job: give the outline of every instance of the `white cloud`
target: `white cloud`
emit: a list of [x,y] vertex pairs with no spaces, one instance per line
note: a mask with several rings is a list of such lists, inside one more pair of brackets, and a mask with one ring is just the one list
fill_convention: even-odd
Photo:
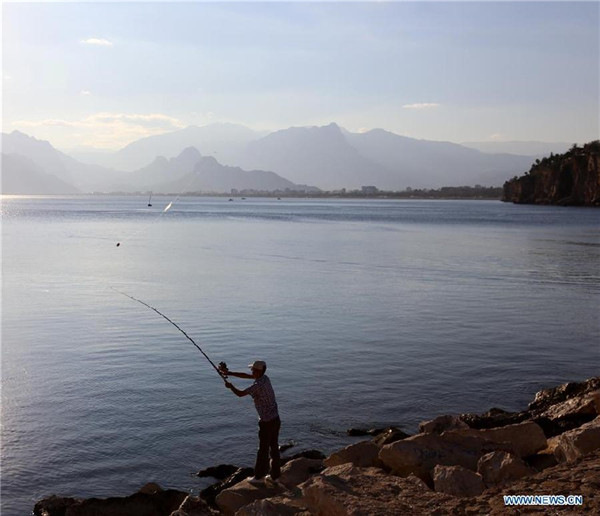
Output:
[[169,129],[180,128],[184,126],[181,121],[173,117],[159,113],[145,114],[110,113],[102,112],[90,116],[85,119],[86,122],[94,124],[108,124],[119,123],[133,125],[137,125],[150,128],[152,127]]
[[140,114],[132,113],[120,113],[100,112],[78,120],[53,119],[33,120],[20,120],[12,123],[16,127],[35,128],[41,131],[51,127],[61,127],[70,131],[77,130],[77,138],[73,135],[74,139],[80,139],[74,144],[108,149],[121,147],[141,138],[173,131],[187,126],[181,120],[161,113]]
[[106,39],[100,38],[87,38],[89,39],[81,40],[81,43],[86,44],[100,46],[112,46],[113,44],[112,42]]
[[411,104],[406,104],[402,106],[403,108],[408,109],[427,109],[436,108],[440,106],[440,104],[436,103],[415,103]]
[[83,96],[88,96],[92,95],[91,91],[87,90],[83,89],[85,90],[81,90],[80,95]]

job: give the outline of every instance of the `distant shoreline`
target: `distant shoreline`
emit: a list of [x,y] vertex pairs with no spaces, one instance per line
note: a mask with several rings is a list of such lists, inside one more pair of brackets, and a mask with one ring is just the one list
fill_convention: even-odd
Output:
[[[233,193],[212,192],[154,193],[154,197],[171,197],[176,195],[183,197],[218,197],[234,199],[249,198],[267,198],[282,199],[286,198],[317,199],[402,199],[425,200],[501,200],[503,191],[502,187],[443,187],[439,189],[412,189],[401,191],[388,191],[378,190],[368,193],[361,190],[343,191],[264,191],[244,190]],[[88,195],[109,196],[143,196],[149,193],[144,191],[136,192],[93,192]]]

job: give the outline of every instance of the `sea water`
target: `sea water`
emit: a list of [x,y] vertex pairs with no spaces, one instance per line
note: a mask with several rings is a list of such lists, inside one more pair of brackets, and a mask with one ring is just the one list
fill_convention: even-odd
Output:
[[[523,410],[537,390],[598,375],[600,360],[600,209],[513,205],[494,201],[438,201],[404,200],[181,198],[166,213],[162,210],[174,199],[155,197],[150,208],[145,197],[4,197],[2,203],[2,515],[28,515],[36,500],[51,494],[79,497],[129,495],[151,480],[166,488],[197,492],[211,481],[194,476],[195,471],[224,462],[252,467],[257,443],[257,418],[251,399],[233,396],[208,362],[182,333],[153,311],[113,290],[120,290],[155,307],[179,325],[216,362],[225,360],[232,370],[244,371],[254,359],[266,360],[283,421],[280,442],[295,441],[292,452],[315,448],[327,453],[356,441],[344,435],[347,428],[395,425],[414,433],[420,421],[447,413],[482,412],[493,406],[509,410]],[[233,383],[242,389],[250,382],[234,378]]]

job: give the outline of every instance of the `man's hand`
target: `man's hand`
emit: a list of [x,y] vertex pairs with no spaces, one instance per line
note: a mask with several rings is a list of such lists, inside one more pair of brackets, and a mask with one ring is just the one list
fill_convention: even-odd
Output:
[[220,362],[219,365],[218,370],[223,374],[226,376],[228,375],[229,371],[227,366],[225,362]]
[[233,386],[230,382],[226,381],[224,382],[226,387],[227,388],[231,390],[233,387]]

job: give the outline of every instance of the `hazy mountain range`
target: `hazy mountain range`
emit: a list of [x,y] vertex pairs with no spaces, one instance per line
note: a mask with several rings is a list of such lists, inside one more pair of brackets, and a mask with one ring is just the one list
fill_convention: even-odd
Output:
[[[500,186],[508,179],[529,169],[538,152],[528,155],[486,152],[454,143],[411,139],[380,129],[352,134],[333,123],[323,127],[294,127],[263,135],[243,126],[232,124],[216,124],[200,127],[192,126],[173,132],[141,139],[115,152],[78,152],[68,155],[41,141],[17,131],[2,135],[2,193],[67,193],[101,191],[181,193],[185,191],[229,193],[233,189],[250,189],[267,191],[286,190],[359,188],[365,185],[374,185],[381,189],[403,190],[407,187],[422,188],[469,185]],[[546,144],[538,142],[508,142],[503,146],[482,143],[469,145],[492,149],[513,148],[517,150],[562,152],[569,144]]]

